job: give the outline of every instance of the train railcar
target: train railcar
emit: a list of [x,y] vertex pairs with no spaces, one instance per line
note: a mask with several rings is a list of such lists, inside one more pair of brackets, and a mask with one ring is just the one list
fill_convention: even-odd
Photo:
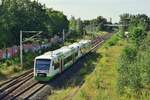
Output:
[[78,43],[74,43],[68,46],[65,46],[61,48],[54,51],[50,51],[45,53],[42,55],[35,58],[34,63],[34,78],[39,81],[48,81],[53,78],[56,74],[62,73],[63,71],[69,67],[75,62],[82,56],[87,53],[90,48],[90,42],[92,41],[88,40],[83,40]]

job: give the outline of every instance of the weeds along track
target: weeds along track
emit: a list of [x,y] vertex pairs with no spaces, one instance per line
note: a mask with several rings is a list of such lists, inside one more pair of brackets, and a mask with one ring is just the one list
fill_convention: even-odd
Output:
[[[63,86],[62,79],[63,81],[68,80],[68,78],[72,76],[72,74],[73,74],[80,70],[80,66],[82,66],[81,63],[85,60],[81,61],[79,61],[83,59],[78,59],[80,60],[76,63],[72,65],[76,67],[70,67],[70,69],[66,71],[61,75],[56,76],[54,79],[47,83],[40,83],[34,80],[33,75],[33,69],[17,77],[15,77],[1,84],[0,85],[0,100],[13,100],[32,99],[36,99],[40,100],[44,98],[46,96],[51,93],[52,90],[56,87]],[[91,52],[95,51],[100,45],[100,44],[104,42],[104,40],[108,39],[112,34],[108,34],[102,37],[100,36],[92,40],[92,49],[88,51],[90,52],[88,54]],[[83,56],[82,58],[84,58]]]

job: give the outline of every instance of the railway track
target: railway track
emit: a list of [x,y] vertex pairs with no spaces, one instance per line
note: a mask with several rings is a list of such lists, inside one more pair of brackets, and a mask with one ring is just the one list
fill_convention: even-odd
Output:
[[30,73],[34,72],[33,71],[33,69],[32,69],[30,70],[29,70],[25,72],[18,76],[12,78],[0,84],[0,88],[1,87],[8,84],[12,83],[13,80],[13,82],[18,80],[24,77]]
[[[47,83],[40,83],[34,80],[33,77],[33,69],[17,77],[13,78],[12,79],[5,82],[1,84],[0,85],[0,100],[12,100],[33,99],[43,99],[43,97],[50,93],[52,89],[57,87],[61,87],[61,85],[63,85],[64,78],[66,80],[71,77],[72,72],[73,73],[76,73],[79,69],[80,71],[81,63],[79,63],[80,59],[76,64],[72,65],[77,67],[69,67],[71,68],[67,70],[61,75],[56,76],[54,79]],[[112,35],[113,34],[109,34],[102,37],[98,37],[93,40],[92,41],[92,48],[89,52],[89,53],[94,51],[98,48],[101,43]]]

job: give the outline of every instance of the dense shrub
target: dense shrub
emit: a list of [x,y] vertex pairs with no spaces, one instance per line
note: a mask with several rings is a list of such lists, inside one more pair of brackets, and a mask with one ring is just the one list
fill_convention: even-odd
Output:
[[35,57],[39,54],[37,53],[33,53],[27,52],[29,53],[25,53],[23,58],[24,64],[23,62],[24,68],[29,68],[33,67],[34,56]]
[[138,47],[140,44],[147,34],[148,33],[144,32],[143,28],[139,27],[133,27],[132,31],[130,32],[129,36],[132,42],[133,41]]
[[138,58],[137,63],[140,69],[141,73],[142,82],[141,83],[143,84],[143,88],[144,87],[149,84],[150,84],[150,50],[149,50],[145,51],[145,52],[138,55],[137,60]]
[[150,84],[150,33],[149,33],[145,40],[141,43],[141,45],[139,49],[139,52],[137,58],[137,62],[139,67],[141,71],[142,82],[140,82],[144,85],[143,86]]
[[16,67],[14,67],[13,70],[15,73],[20,71],[20,69]]
[[137,46],[133,45],[127,46],[123,51],[119,59],[118,68],[118,89],[120,93],[126,92],[126,88],[131,89],[129,90],[139,92],[144,88],[149,88],[150,86],[150,54],[150,34],[148,34],[147,38],[145,38],[143,42],[139,43],[141,44],[137,49]]
[[8,66],[12,65],[12,61],[11,60],[7,60],[6,62],[6,66]]
[[114,35],[108,42],[108,46],[112,46],[116,44],[119,40],[119,39],[118,35]]
[[87,93],[85,92],[87,91],[81,90],[80,95],[82,98],[87,99],[88,97]]
[[135,48],[132,46],[128,46],[126,47],[125,47],[119,59],[118,66],[118,75],[119,73],[118,82],[118,88],[120,92],[123,92],[126,86],[129,86],[132,79],[131,80],[132,72],[133,69],[131,68],[134,66],[130,65],[135,61],[137,53],[136,48]]

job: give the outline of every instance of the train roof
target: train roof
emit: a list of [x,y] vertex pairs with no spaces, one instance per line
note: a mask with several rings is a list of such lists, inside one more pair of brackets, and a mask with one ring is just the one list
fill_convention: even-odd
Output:
[[72,49],[73,48],[74,49],[78,49],[79,46],[80,48],[80,44],[78,43],[74,43],[68,46],[68,47]]
[[63,54],[69,53],[67,52],[71,52],[71,48],[67,47],[69,46],[65,46],[59,49],[63,52]]
[[83,43],[83,44],[91,42],[91,40],[82,40],[80,41],[79,42],[79,43]]
[[41,55],[39,56],[38,56],[34,59],[51,59],[53,58],[49,55]]
[[67,47],[69,46],[66,46],[62,47],[56,50],[47,52],[43,54],[43,55],[51,57],[51,58],[60,56],[64,54],[66,54],[70,52],[71,52],[71,48]]
[[61,56],[62,55],[66,56],[67,55],[71,53],[72,51],[72,49],[76,49],[77,51],[78,47],[82,46],[82,45],[87,43],[91,41],[89,40],[82,40],[78,43],[74,43],[68,46],[65,46],[60,48],[56,50],[47,52],[40,56],[36,57],[36,59],[50,59]]
[[44,55],[51,55],[52,53],[52,51],[47,51],[49,52],[44,53]]

